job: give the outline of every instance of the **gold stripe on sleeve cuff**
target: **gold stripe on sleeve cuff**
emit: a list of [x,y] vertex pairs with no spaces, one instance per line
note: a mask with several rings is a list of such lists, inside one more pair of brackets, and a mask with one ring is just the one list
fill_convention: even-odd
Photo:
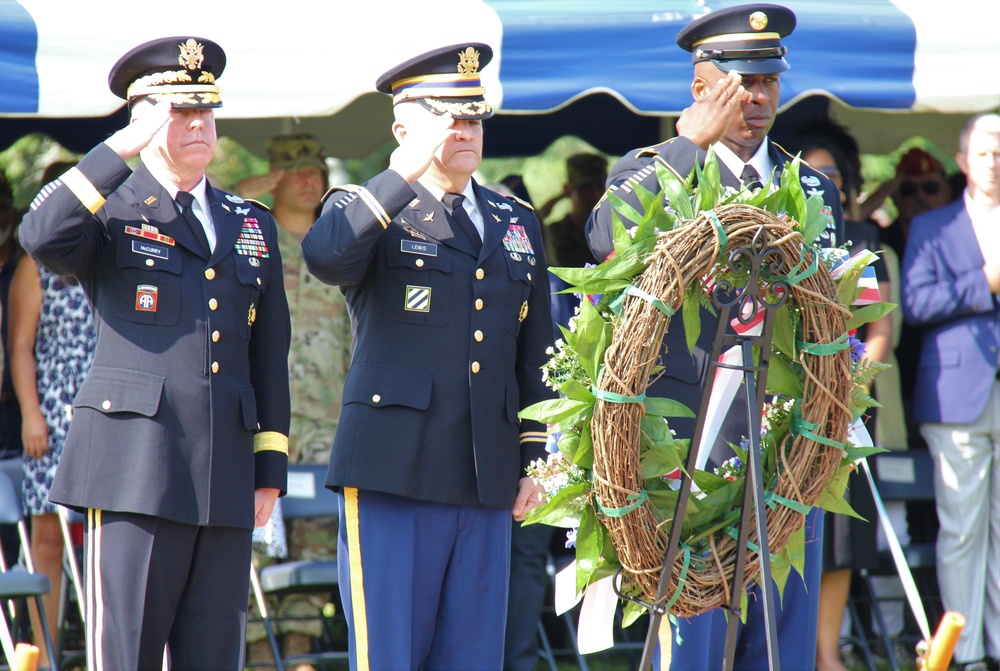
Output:
[[548,436],[548,434],[544,432],[524,432],[520,434],[520,443],[533,442],[539,442],[546,443]]
[[93,214],[103,207],[105,199],[76,166],[63,174],[60,179],[77,197],[84,206]]
[[286,455],[288,454],[288,437],[277,432],[262,432],[254,435],[254,453],[267,450],[271,450],[280,452]]

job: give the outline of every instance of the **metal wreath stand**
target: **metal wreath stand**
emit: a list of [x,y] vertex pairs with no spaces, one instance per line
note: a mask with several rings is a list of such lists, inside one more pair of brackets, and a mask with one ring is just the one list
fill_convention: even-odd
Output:
[[[718,282],[712,287],[711,298],[720,314],[706,380],[714,380],[714,369],[721,367],[742,371],[744,381],[742,398],[747,405],[749,442],[743,500],[739,524],[738,545],[731,588],[723,670],[731,670],[734,659],[751,522],[756,524],[760,567],[759,585],[770,586],[771,574],[760,441],[760,424],[765,399],[766,381],[773,331],[775,310],[783,304],[791,288],[783,281],[772,282],[767,295],[761,293],[760,270],[766,265],[775,274],[786,260],[784,250],[769,246],[767,229],[762,225],[754,236],[751,246],[732,249],[727,258],[728,270],[738,274],[749,271],[746,284],[739,288],[726,279]],[[680,547],[682,524],[672,524],[654,603],[639,602],[650,611],[650,620],[639,669],[651,669],[659,628],[666,609],[663,605],[669,596],[671,570]],[[712,390],[712,384],[706,384],[703,390],[690,448],[681,478],[679,494],[673,520],[684,520],[693,482],[688,475],[695,468]],[[769,669],[780,670],[772,589],[761,588]],[[747,325],[763,316],[760,334],[736,334],[730,326],[730,316],[735,307],[738,322]],[[731,366],[718,361],[722,350],[738,346],[742,352],[741,365]],[[753,347],[760,348],[759,365],[753,365]],[[616,579],[615,588],[621,598],[633,601],[638,599],[618,592]]]

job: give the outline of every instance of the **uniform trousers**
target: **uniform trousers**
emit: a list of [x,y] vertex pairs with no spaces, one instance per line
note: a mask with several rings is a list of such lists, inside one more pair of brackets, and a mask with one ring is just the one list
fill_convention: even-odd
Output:
[[429,670],[437,671],[496,671],[502,667],[510,553],[511,511],[506,509],[433,503],[372,491],[344,487],[340,494],[338,561],[341,598],[349,627],[350,666],[352,671]]
[[921,423],[920,429],[935,463],[935,494],[939,528],[936,552],[938,581],[944,608],[965,615],[966,622],[954,652],[954,659],[960,663],[979,660],[985,657],[1000,658],[1000,381],[994,383],[990,398],[983,412],[974,422],[967,424]]
[[[777,585],[770,584],[775,609],[779,662],[783,670],[813,669],[815,665],[818,616],[819,586],[822,570],[823,510],[814,509],[806,515],[804,576],[800,579],[796,570],[791,572],[785,585],[783,597],[779,600]],[[673,639],[670,671],[713,671],[723,668],[727,622],[724,609],[716,608],[699,616],[680,619],[677,634]],[[767,671],[768,663],[763,601],[759,585],[755,584],[748,591],[746,624],[740,623],[735,654],[732,668],[741,671]],[[678,645],[678,636],[683,642]]]
[[153,516],[89,509],[85,529],[85,556],[87,667],[90,671],[162,670],[164,651],[167,645],[172,669],[188,671],[236,671],[243,668],[252,533],[249,529],[189,525]]

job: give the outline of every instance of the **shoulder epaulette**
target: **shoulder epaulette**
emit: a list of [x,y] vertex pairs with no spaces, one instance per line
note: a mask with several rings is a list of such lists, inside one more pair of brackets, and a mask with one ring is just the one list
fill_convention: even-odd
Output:
[[638,158],[646,156],[654,156],[659,154],[659,151],[654,147],[646,147],[637,151],[634,158]]
[[509,198],[530,211],[534,212],[534,209],[532,205],[516,196],[512,195],[507,197]]
[[247,198],[242,199],[248,203],[252,204],[267,212],[270,212],[270,208],[265,204],[255,199]]

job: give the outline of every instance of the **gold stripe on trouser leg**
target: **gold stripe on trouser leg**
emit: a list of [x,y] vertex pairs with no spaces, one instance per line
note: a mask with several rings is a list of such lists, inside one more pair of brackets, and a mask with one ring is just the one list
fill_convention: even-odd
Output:
[[357,667],[358,671],[369,671],[369,665],[367,619],[363,582],[358,511],[358,490],[354,488],[344,487],[345,505],[345,524],[348,538],[349,562],[351,576],[350,580]]
[[103,650],[100,644],[103,637],[103,618],[104,610],[101,573],[99,569],[101,559],[102,511],[98,509],[87,509],[87,541],[85,570],[86,574],[86,621],[85,625],[88,669],[92,671],[103,671],[104,667]]

